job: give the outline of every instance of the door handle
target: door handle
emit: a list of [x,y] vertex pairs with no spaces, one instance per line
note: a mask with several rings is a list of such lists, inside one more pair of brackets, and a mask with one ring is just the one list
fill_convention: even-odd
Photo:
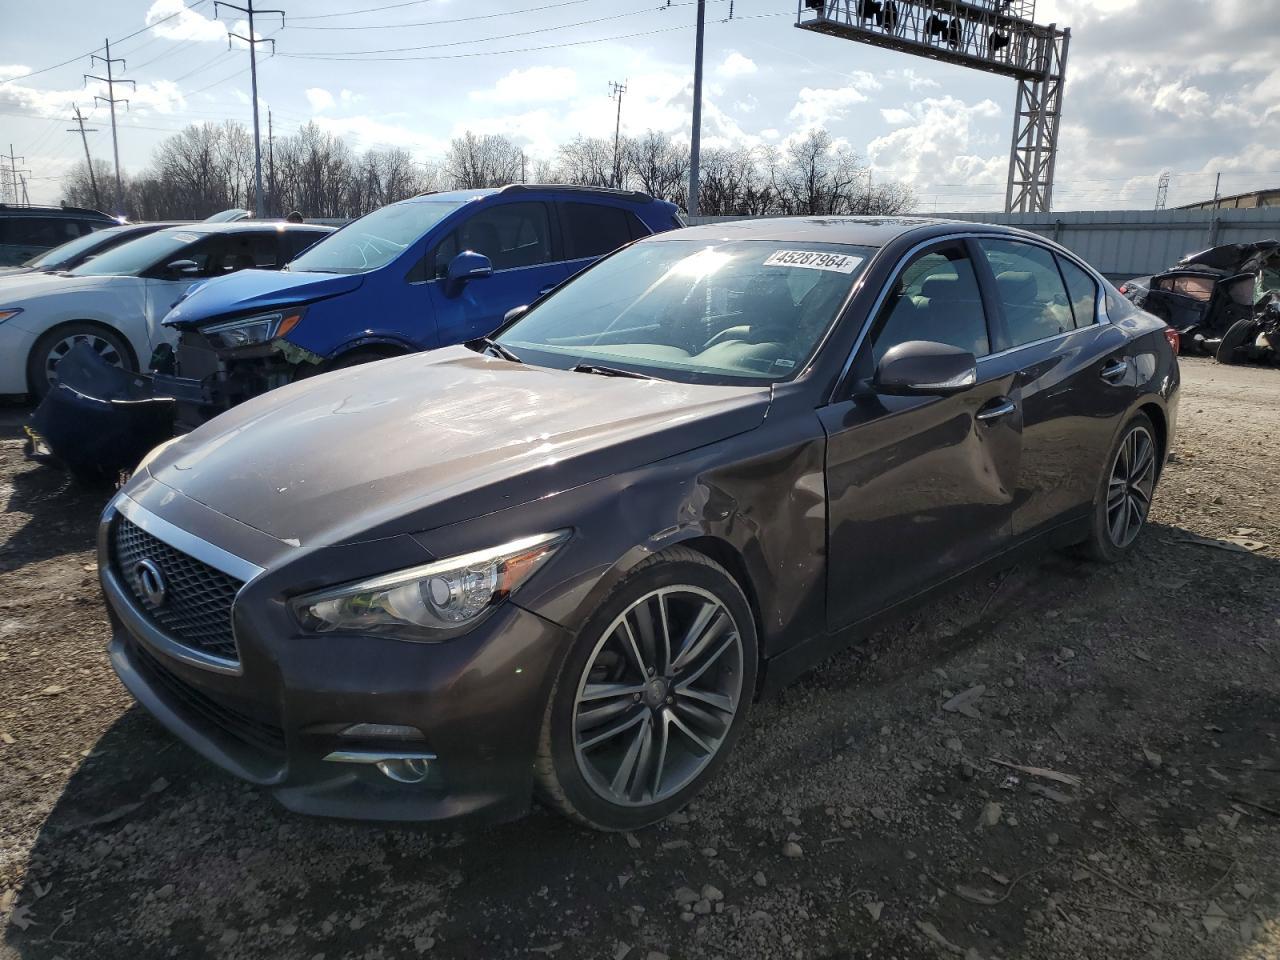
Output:
[[993,421],[1017,411],[1017,406],[1014,401],[1006,397],[997,397],[982,408],[974,415],[977,420],[985,422]]
[[1101,378],[1105,381],[1111,384],[1117,384],[1124,376],[1128,372],[1129,364],[1127,360],[1115,360],[1104,366],[1100,373]]

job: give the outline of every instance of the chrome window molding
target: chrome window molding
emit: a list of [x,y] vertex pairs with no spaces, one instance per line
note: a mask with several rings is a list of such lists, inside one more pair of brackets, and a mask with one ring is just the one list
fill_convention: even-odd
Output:
[[143,530],[172,547],[246,584],[263,573],[264,569],[225,550],[161,518],[126,495],[120,494],[112,504],[117,511]]

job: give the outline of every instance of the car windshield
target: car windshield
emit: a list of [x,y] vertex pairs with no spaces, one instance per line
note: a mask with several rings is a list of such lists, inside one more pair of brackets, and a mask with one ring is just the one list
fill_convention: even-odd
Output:
[[461,206],[462,202],[430,201],[410,201],[386,206],[349,224],[308,249],[287,266],[290,271],[354,274],[375,270],[392,261],[436,224]]
[[69,271],[72,276],[136,276],[161,262],[177,259],[181,251],[190,244],[201,239],[205,234],[185,228],[174,228],[161,230],[137,239],[126,242],[100,255]]
[[76,238],[28,260],[22,265],[30,268],[52,270],[79,258],[83,254],[105,243],[110,243],[112,238],[119,230],[128,228],[108,228]]
[[714,243],[703,240],[665,239],[634,244],[582,274],[503,332],[497,341],[527,361],[566,368],[578,364],[618,366],[660,378],[701,382],[773,381],[795,375],[811,356],[874,250],[868,247],[806,242],[753,240]]

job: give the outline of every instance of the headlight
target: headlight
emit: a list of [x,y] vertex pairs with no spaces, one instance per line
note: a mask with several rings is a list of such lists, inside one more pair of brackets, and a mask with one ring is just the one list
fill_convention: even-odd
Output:
[[0,323],[1,323],[21,313],[23,309],[19,308],[13,308],[11,309],[0,309]]
[[313,633],[342,632],[391,635],[410,640],[439,641],[465,630],[512,592],[547,561],[554,551],[568,538],[568,530],[522,538],[494,548],[444,560],[298,598],[291,605],[302,628]]
[[301,321],[305,311],[300,309],[257,315],[205,327],[201,330],[216,347],[238,348],[265,343],[287,334]]

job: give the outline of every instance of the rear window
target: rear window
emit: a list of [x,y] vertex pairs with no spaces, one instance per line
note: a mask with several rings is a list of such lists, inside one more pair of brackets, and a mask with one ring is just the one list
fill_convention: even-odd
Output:
[[54,247],[91,232],[92,228],[88,222],[65,217],[20,216],[0,219],[0,242],[16,245],[26,245],[42,248]]
[[631,211],[610,205],[568,201],[561,204],[565,235],[566,259],[571,260],[600,257],[615,250],[636,238],[648,235],[650,232]]

